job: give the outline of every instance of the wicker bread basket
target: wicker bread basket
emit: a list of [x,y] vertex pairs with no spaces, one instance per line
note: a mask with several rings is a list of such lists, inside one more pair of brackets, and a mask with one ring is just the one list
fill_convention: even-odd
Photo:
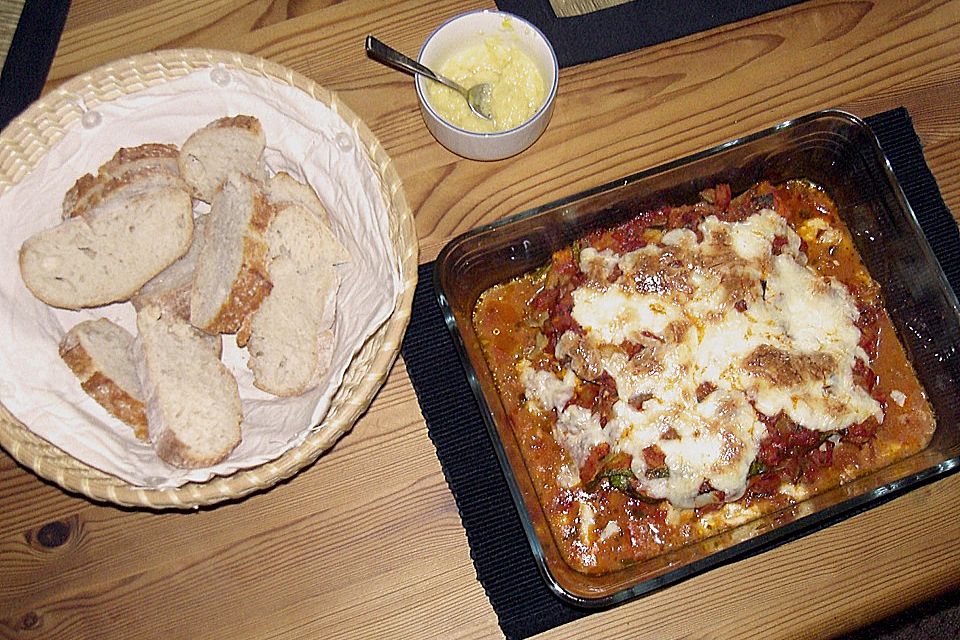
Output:
[[301,74],[269,61],[240,53],[198,49],[161,51],[119,60],[68,81],[33,104],[0,134],[0,194],[22,179],[83,115],[79,102],[89,108],[205,68],[223,66],[291,85],[334,110],[356,133],[380,182],[380,189],[389,214],[389,238],[399,262],[401,286],[393,313],[364,344],[348,367],[322,424],[314,428],[302,443],[276,459],[256,467],[170,489],[140,488],[89,466],[37,436],[0,403],[0,445],[23,465],[68,491],[82,494],[92,499],[121,505],[157,509],[185,509],[235,499],[272,486],[313,462],[355,424],[382,385],[398,353],[403,334],[408,324],[417,276],[418,246],[413,219],[395,166],[371,131],[338,97]]

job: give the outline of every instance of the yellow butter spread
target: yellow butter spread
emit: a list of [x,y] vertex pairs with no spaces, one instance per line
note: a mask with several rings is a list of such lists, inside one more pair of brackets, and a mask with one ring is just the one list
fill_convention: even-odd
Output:
[[546,97],[544,81],[533,60],[517,45],[498,37],[487,37],[480,43],[461,50],[443,62],[438,68],[438,72],[467,88],[485,82],[492,84],[492,121],[480,118],[471,111],[464,97],[448,87],[432,82],[427,86],[427,96],[430,104],[441,117],[456,126],[466,130],[481,133],[503,131],[517,127],[531,118],[543,104]]

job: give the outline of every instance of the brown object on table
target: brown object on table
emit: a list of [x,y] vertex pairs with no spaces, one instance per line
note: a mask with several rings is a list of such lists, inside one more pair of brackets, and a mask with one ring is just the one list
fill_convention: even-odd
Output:
[[[493,1],[384,3],[364,0],[251,3],[238,0],[208,3],[73,0],[46,91],[111,60],[153,49],[189,46],[238,50],[284,64],[332,91],[366,123],[392,159],[416,222],[422,262],[430,261],[454,235],[526,208],[592,187],[822,108],[837,107],[865,116],[903,105],[909,110],[946,204],[960,213],[960,3],[807,1],[775,13],[606,60],[561,70],[555,116],[542,138],[522,155],[500,163],[478,163],[460,159],[439,146],[422,125],[411,80],[365,58],[362,39],[375,32],[402,49],[415,51],[435,26],[460,11],[494,7]],[[286,482],[236,500],[186,513],[115,508],[61,490],[0,453],[0,628],[4,637],[305,638],[329,637],[486,638],[500,635],[497,619],[477,578],[457,509],[441,471],[402,358],[389,369],[384,385],[348,435]],[[547,632],[545,638],[630,637],[682,638],[697,633],[712,637],[816,638],[844,634],[960,586],[960,475],[952,475],[811,535]]]

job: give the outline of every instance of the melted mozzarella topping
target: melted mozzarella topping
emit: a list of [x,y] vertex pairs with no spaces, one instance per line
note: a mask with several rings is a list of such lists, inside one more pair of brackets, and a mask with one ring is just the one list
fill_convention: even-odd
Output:
[[554,427],[554,438],[562,444],[569,453],[579,468],[584,465],[593,447],[606,441],[599,417],[587,409],[576,405],[570,405],[560,413]]
[[574,394],[576,379],[572,371],[567,370],[562,378],[558,378],[549,371],[536,370],[531,367],[528,361],[522,361],[520,367],[520,381],[524,386],[528,397],[536,400],[541,407],[548,410],[553,409],[559,412],[572,398]]
[[[854,381],[855,361],[868,358],[859,346],[858,309],[848,291],[836,281],[819,275],[806,265],[800,238],[775,211],[764,210],[740,222],[725,222],[710,216],[700,225],[700,236],[687,229],[670,230],[660,242],[623,255],[588,248],[581,251],[579,267],[588,277],[573,293],[573,317],[584,330],[582,334],[569,331],[558,340],[557,357],[570,363],[562,377],[521,364],[521,378],[528,398],[558,415],[553,434],[580,467],[600,442],[632,456],[632,469],[645,493],[686,509],[716,498],[716,494],[701,492],[706,482],[727,501],[738,499],[746,489],[748,471],[767,432],[758,412],[771,417],[781,412],[808,429],[831,431],[883,416],[880,404]],[[615,380],[619,398],[603,428],[599,416],[569,403],[575,392],[576,373],[593,376],[600,369]],[[668,473],[647,473],[643,449],[656,445],[664,455]],[[821,238],[836,232],[823,220],[814,227]],[[642,345],[643,349],[624,349],[624,342]]]
[[645,331],[656,335],[663,334],[670,323],[681,318],[681,312],[660,296],[647,294],[631,294],[618,287],[606,287],[600,290],[596,284],[581,286],[573,292],[574,306],[572,316],[583,327],[587,322],[593,331],[595,340],[612,344],[619,344],[627,341],[640,342]]

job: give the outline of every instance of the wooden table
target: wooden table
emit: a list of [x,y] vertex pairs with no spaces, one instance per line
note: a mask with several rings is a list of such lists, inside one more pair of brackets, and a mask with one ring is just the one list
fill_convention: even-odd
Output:
[[[599,62],[562,70],[554,121],[535,146],[515,159],[499,163],[474,163],[454,156],[434,141],[422,124],[409,78],[366,59],[361,42],[368,32],[412,53],[434,26],[457,11],[494,6],[492,1],[261,0],[74,0],[47,87],[109,60],[147,50],[177,47],[227,48],[261,56],[289,66],[337,93],[369,124],[397,165],[416,219],[423,261],[432,260],[447,240],[469,228],[821,108],[839,107],[864,116],[901,105],[908,107],[949,209],[960,213],[960,1],[872,2],[813,0],[773,14]],[[279,486],[235,503],[187,513],[155,513],[91,503],[41,480],[0,453],[0,636],[7,638],[170,638],[497,637],[500,633],[495,615],[475,575],[466,538],[428,434],[403,361],[399,359],[367,414],[318,462]],[[848,631],[960,586],[960,475],[954,475],[805,538],[548,632],[547,637],[816,637]]]

